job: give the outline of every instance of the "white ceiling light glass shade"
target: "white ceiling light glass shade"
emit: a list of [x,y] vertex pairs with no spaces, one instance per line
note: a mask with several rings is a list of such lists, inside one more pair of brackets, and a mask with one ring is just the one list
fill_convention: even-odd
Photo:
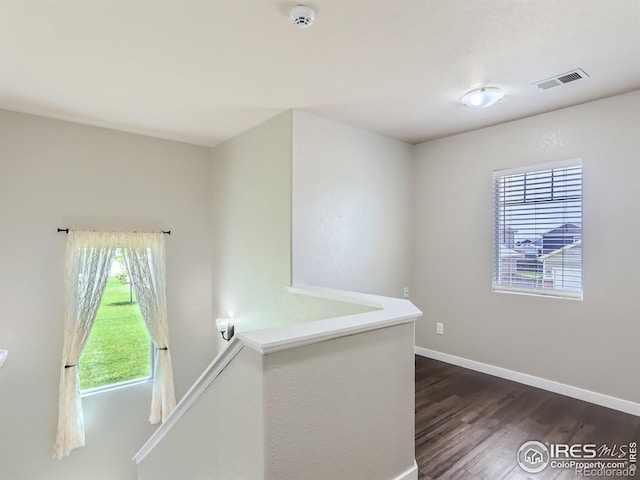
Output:
[[485,108],[494,104],[504,97],[504,92],[496,87],[485,87],[479,89],[473,90],[464,95],[461,100],[464,105],[475,108]]

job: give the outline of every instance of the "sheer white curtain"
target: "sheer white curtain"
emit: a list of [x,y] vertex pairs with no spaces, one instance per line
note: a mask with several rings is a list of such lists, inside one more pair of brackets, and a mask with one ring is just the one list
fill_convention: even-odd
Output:
[[77,365],[90,333],[103,294],[116,247],[112,234],[105,232],[72,232],[68,234],[65,272],[66,278],[66,288],[64,322],[64,342],[60,377],[58,426],[54,458],[61,458],[67,455],[74,449],[84,445],[84,426]]
[[149,421],[154,424],[165,420],[176,404],[174,386],[171,352],[169,348],[169,337],[165,291],[166,279],[164,233],[137,233],[123,236],[121,244],[136,297],[150,336],[155,347],[155,353],[153,389],[151,409]]
[[169,348],[169,341],[165,289],[166,280],[164,235],[160,233],[118,232],[70,231],[68,235],[65,273],[66,277],[66,287],[64,329],[64,341],[60,381],[58,429],[54,457],[58,459],[68,455],[74,449],[84,445],[84,425],[77,365],[90,334],[105,287],[116,249],[122,247],[140,309],[155,348],[154,378],[150,422],[164,421],[175,406],[175,398],[171,354]]

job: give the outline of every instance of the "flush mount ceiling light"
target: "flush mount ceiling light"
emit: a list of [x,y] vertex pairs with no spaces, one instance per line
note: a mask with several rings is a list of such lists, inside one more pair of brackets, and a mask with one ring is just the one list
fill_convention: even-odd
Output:
[[485,87],[479,89],[473,90],[464,95],[461,100],[463,105],[475,108],[485,108],[494,104],[504,97],[504,93],[498,87]]
[[291,9],[289,14],[291,22],[300,29],[304,29],[310,27],[313,23],[315,18],[315,14],[314,10],[310,8],[305,6],[299,5]]

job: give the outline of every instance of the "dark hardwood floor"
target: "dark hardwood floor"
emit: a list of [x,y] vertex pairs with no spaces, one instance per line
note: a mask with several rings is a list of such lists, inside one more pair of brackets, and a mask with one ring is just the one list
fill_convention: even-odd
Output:
[[[420,480],[537,480],[576,479],[575,470],[547,468],[538,474],[527,474],[518,466],[516,458],[518,449],[526,441],[535,440],[552,443],[580,443],[618,445],[634,442],[640,443],[640,417],[627,414],[535,388],[422,357],[416,355],[416,455]],[[640,471],[635,476],[622,478],[640,478]],[[590,478],[615,478],[599,476]]]

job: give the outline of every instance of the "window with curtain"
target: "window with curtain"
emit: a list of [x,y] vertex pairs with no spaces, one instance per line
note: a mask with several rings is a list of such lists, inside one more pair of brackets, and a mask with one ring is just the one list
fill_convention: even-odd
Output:
[[582,210],[583,200],[582,161],[570,161],[494,172],[493,181],[494,205],[494,241],[493,290],[499,292],[527,293],[574,299],[583,299],[583,256],[582,252],[583,236]]
[[89,339],[108,280],[116,251],[120,246],[139,308],[154,349],[153,376],[153,386],[149,422],[154,423],[164,421],[175,406],[175,398],[167,316],[165,288],[166,282],[164,237],[163,233],[70,231],[68,235],[65,267],[66,283],[65,287],[64,340],[60,376],[59,413],[54,458],[62,458],[76,448],[84,445],[84,424],[80,392],[79,361]]
[[87,344],[84,349],[78,365],[79,369],[80,387],[83,395],[90,394],[126,385],[150,380],[152,372],[152,344],[134,292],[123,250],[117,247],[110,269],[105,288]]

